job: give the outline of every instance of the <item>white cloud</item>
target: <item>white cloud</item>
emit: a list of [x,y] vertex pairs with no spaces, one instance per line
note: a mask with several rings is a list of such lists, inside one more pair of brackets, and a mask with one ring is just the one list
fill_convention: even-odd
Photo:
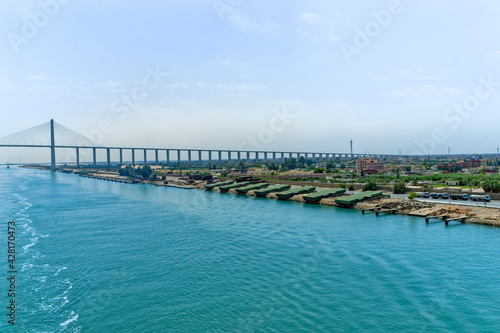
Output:
[[316,24],[320,23],[321,19],[317,14],[313,13],[305,13],[299,16],[299,21],[304,22],[310,24]]

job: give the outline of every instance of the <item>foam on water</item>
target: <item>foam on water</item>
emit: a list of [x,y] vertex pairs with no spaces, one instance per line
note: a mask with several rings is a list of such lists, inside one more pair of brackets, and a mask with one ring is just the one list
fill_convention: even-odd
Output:
[[[48,233],[42,234],[38,233],[33,221],[30,216],[29,211],[33,206],[28,197],[24,196],[22,192],[27,192],[28,188],[25,183],[18,186],[19,192],[14,193],[13,196],[21,207],[16,214],[16,224],[20,227],[18,231],[22,235],[18,236],[18,240],[28,239],[29,243],[21,246],[22,251],[18,257],[19,258],[17,263],[22,273],[21,277],[25,284],[32,286],[32,289],[22,291],[29,294],[28,301],[18,307],[22,310],[28,310],[29,304],[35,305],[35,307],[30,307],[30,312],[38,318],[46,317],[48,313],[58,316],[64,316],[65,313],[69,312],[69,316],[61,325],[61,332],[67,331],[70,324],[78,319],[78,315],[74,311],[68,312],[67,308],[69,301],[69,294],[73,286],[68,279],[61,279],[57,277],[68,268],[65,266],[54,266],[39,263],[39,259],[44,257],[37,245],[43,239],[48,239],[50,235]],[[26,320],[21,319],[25,325],[30,325]],[[78,332],[79,328],[74,328],[73,331]],[[66,285],[65,289],[60,288]]]

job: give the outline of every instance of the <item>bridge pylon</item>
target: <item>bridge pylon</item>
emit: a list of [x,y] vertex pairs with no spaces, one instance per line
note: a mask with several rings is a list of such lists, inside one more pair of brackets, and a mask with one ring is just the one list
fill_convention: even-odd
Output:
[[54,125],[54,121],[52,118],[50,122],[51,138],[51,171],[55,171],[56,169],[56,164],[55,145],[55,140]]

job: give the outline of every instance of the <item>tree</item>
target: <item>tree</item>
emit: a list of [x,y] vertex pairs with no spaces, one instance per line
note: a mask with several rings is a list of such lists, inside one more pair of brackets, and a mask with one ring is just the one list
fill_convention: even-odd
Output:
[[485,180],[481,185],[484,191],[487,192],[499,193],[500,191],[500,182],[497,180],[487,179],[489,180]]
[[378,189],[378,186],[374,181],[370,181],[363,186],[363,191],[374,191]]
[[153,172],[150,166],[149,165],[145,165],[143,168],[139,168],[138,171],[141,176],[145,179],[149,178]]
[[354,187],[351,183],[351,186],[350,184],[348,190],[350,191],[354,191]]
[[406,193],[408,189],[403,181],[399,181],[395,183],[393,189],[393,193],[398,194],[402,194]]
[[411,192],[408,197],[408,199],[412,200],[416,198],[418,198],[418,194],[415,192]]

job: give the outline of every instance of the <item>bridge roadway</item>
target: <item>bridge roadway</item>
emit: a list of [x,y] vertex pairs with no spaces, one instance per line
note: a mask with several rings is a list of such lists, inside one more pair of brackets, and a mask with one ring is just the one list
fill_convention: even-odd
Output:
[[[267,151],[248,151],[225,149],[199,149],[177,148],[134,147],[115,147],[93,146],[55,145],[0,145],[0,147],[38,148],[63,149],[75,149],[76,157],[76,165],[80,167],[80,149],[91,149],[93,156],[93,164],[97,165],[97,150],[105,150],[107,154],[107,164],[111,165],[111,150],[119,150],[120,159],[119,163],[123,165],[123,150],[129,150],[132,154],[132,164],[135,164],[136,160],[135,151],[143,151],[144,155],[143,160],[144,164],[148,164],[147,151],[155,151],[155,161],[158,165],[160,161],[159,152],[165,152],[165,159],[166,163],[181,161],[181,152],[187,152],[188,158],[187,162],[199,161],[231,161],[252,160],[261,161],[283,161],[286,157],[291,158],[298,158],[302,156],[307,159],[311,158],[314,160],[328,160],[336,158],[346,159],[364,157],[383,158],[401,156],[397,155],[377,154],[359,154],[337,153],[303,152]],[[223,154],[227,155],[226,159],[223,158]],[[203,160],[203,153],[207,157]],[[174,156],[170,155],[173,151]],[[193,157],[193,153],[198,153],[194,156]]]

